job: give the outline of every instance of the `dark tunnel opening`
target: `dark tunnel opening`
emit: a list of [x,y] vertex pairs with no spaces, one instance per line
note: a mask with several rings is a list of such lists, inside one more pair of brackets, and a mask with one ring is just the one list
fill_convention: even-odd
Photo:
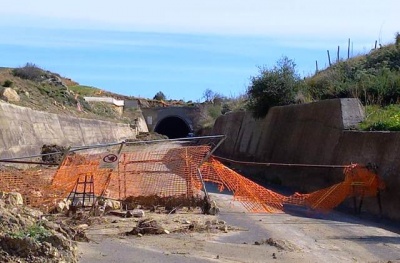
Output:
[[187,137],[191,130],[187,123],[180,118],[178,117],[167,117],[160,121],[156,126],[154,131],[160,134],[168,136],[169,139],[182,138]]

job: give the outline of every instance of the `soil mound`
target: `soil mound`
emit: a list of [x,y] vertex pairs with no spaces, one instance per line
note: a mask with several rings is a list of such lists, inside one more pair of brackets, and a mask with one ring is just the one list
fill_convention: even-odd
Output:
[[[40,211],[28,208],[23,205],[16,205],[9,203],[7,199],[0,198],[0,262],[31,262],[35,263],[72,262],[77,262],[76,255],[76,244],[71,234],[76,233],[64,225],[47,220]],[[7,195],[2,192],[0,197]]]

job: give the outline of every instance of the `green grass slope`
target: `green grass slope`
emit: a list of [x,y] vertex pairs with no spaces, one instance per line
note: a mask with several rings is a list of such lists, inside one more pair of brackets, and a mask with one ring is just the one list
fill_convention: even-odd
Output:
[[400,130],[400,92],[400,36],[398,33],[394,43],[371,51],[367,54],[337,62],[328,68],[317,73],[313,76],[305,79],[303,95],[311,100],[316,100],[336,98],[348,98],[346,97],[358,98],[366,106],[367,120],[359,126],[365,130]]

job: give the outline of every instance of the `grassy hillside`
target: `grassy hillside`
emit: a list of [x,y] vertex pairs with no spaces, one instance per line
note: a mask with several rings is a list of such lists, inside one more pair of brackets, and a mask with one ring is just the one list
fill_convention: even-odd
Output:
[[315,100],[350,97],[357,98],[366,106],[367,120],[360,127],[365,130],[400,130],[400,35],[397,34],[394,44],[387,45],[375,50],[371,50],[368,54],[337,62],[330,67],[317,73],[313,76],[305,79],[305,84],[302,92],[304,96],[310,100]]
[[357,97],[366,105],[377,104],[383,106],[400,102],[400,43],[388,45],[372,51],[365,55],[338,62],[325,70],[319,72],[306,80],[309,94],[313,99],[342,98],[343,97]]

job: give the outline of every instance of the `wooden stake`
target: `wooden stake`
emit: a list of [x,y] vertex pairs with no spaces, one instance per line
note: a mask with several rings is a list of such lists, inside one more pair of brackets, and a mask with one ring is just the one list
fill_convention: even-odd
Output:
[[331,66],[331,62],[329,50],[327,50],[328,57],[329,65],[330,66]]
[[340,46],[338,46],[337,55],[337,64],[339,61],[339,56],[340,50]]
[[347,56],[348,60],[350,56],[350,37],[348,40],[348,58]]

